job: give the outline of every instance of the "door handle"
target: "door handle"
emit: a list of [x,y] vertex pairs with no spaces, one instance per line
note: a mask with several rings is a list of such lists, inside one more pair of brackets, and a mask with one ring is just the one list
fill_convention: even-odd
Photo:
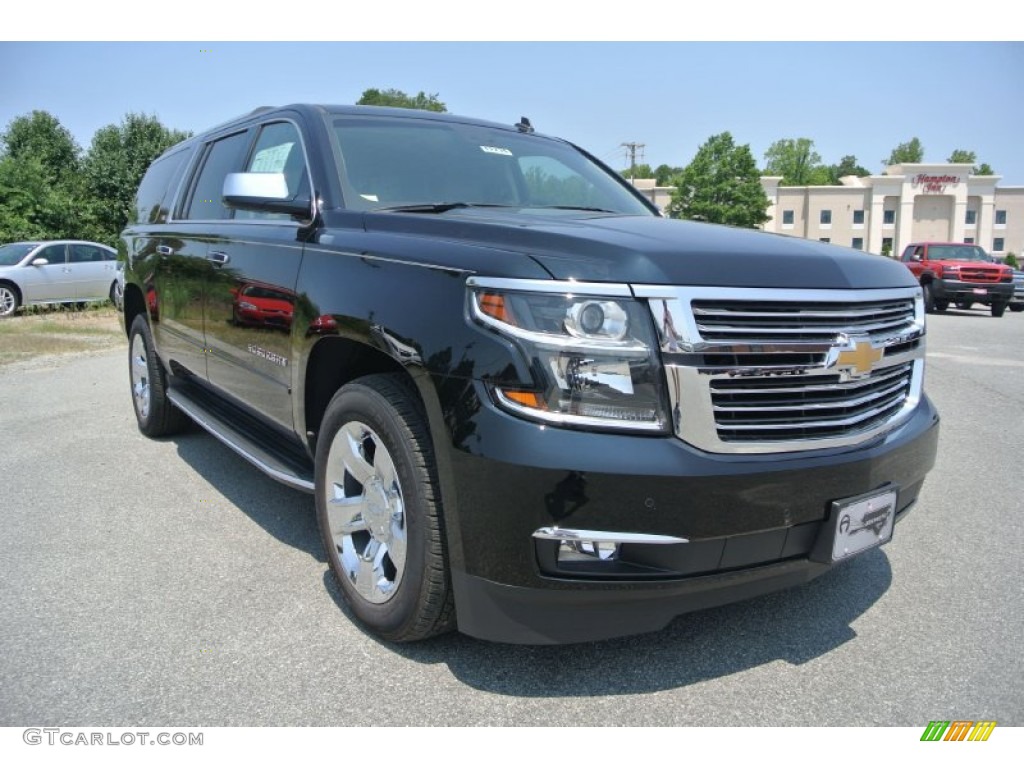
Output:
[[207,259],[217,265],[222,265],[227,264],[230,260],[229,254],[219,251],[210,251],[208,254]]
[[172,247],[165,245],[159,245],[156,249],[157,253],[161,256],[171,256],[175,250]]

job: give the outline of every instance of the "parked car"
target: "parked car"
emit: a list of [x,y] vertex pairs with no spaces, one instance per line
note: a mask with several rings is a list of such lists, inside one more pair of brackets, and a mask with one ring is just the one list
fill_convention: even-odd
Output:
[[953,301],[959,309],[969,309],[975,302],[989,306],[993,317],[1002,317],[1014,293],[1012,271],[1009,267],[995,263],[982,247],[972,244],[923,242],[910,244],[904,249],[901,260],[921,284],[927,312],[945,311]]
[[0,317],[13,315],[19,307],[29,305],[110,300],[116,303],[117,283],[116,264],[116,251],[108,246],[93,242],[69,240],[21,242],[0,245]]
[[1013,312],[1019,312],[1024,311],[1024,271],[1014,270],[1013,274],[1014,286],[1014,293],[1013,298],[1009,304],[1009,309]]
[[[536,134],[526,118],[510,126],[443,114],[398,109],[296,105],[259,110],[170,148],[150,166],[137,193],[136,219],[121,235],[126,264],[123,321],[128,340],[131,396],[139,428],[150,437],[172,434],[191,418],[272,478],[313,494],[327,561],[354,616],[385,639],[412,642],[455,627],[475,637],[508,642],[554,644],[654,631],[679,614],[800,584],[885,541],[916,500],[937,453],[938,415],[923,390],[926,328],[921,289],[905,267],[883,257],[767,233],[666,219],[620,175],[567,141]],[[176,501],[145,499],[172,516]]]

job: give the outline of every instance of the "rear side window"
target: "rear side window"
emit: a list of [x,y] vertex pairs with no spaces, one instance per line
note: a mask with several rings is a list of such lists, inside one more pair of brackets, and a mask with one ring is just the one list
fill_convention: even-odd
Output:
[[131,224],[147,223],[151,224],[166,223],[168,215],[168,209],[181,176],[180,172],[187,152],[179,151],[172,155],[161,157],[152,163],[144,176],[137,193]]
[[248,144],[248,133],[242,132],[216,141],[209,147],[191,194],[190,200],[184,218],[196,220],[211,220],[231,218],[231,210],[222,204],[223,183],[227,174],[238,171],[241,164],[242,155]]

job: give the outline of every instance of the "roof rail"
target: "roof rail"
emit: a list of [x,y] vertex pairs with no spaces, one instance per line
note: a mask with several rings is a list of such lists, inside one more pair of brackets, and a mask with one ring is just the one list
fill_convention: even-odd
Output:
[[276,108],[272,106],[260,106],[247,113],[235,117],[203,131],[201,133],[208,133],[213,132],[246,118],[270,111]]

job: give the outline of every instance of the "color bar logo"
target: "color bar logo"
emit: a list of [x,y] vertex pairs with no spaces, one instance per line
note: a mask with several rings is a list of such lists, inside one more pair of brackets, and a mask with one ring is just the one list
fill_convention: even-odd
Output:
[[987,741],[997,724],[996,721],[931,721],[926,728],[920,740],[925,741]]

